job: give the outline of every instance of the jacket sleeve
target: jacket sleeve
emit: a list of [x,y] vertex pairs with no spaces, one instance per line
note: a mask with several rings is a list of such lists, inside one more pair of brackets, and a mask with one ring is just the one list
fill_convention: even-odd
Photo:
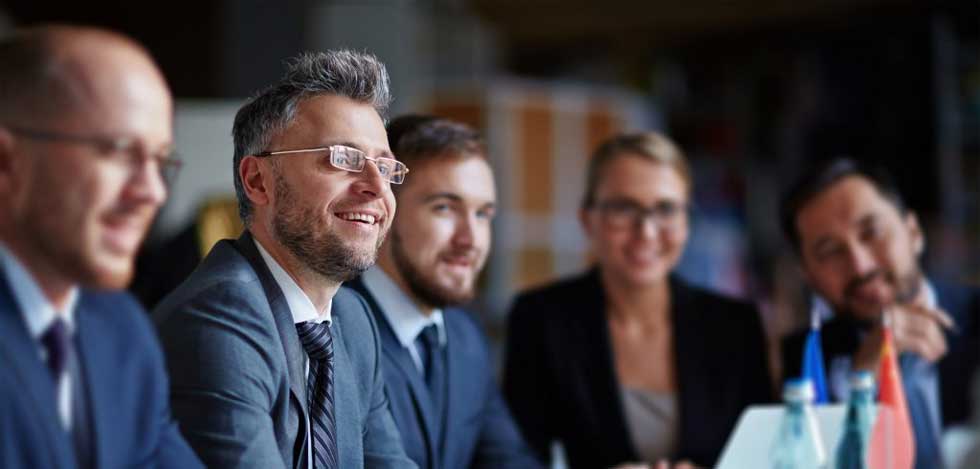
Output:
[[166,354],[171,381],[173,411],[188,441],[208,467],[237,468],[283,468],[288,465],[277,444],[271,414],[281,396],[288,395],[288,383],[275,377],[285,375],[285,370],[275,370],[275,362],[270,355],[274,349],[276,329],[261,320],[266,315],[242,313],[255,310],[255,304],[263,304],[264,300],[249,297],[246,293],[213,287],[176,306],[158,324],[161,341]]

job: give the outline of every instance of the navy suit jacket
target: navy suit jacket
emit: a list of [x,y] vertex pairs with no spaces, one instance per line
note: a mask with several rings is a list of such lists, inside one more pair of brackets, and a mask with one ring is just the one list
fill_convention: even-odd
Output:
[[[639,460],[626,423],[610,339],[604,294],[597,269],[588,273],[521,294],[515,302],[509,320],[504,383],[504,393],[530,445],[545,458],[554,439],[562,442],[570,468],[603,468]],[[700,466],[713,467],[741,412],[749,405],[771,401],[766,342],[758,313],[753,306],[691,286],[672,276],[670,282],[679,421],[678,446],[673,457],[677,460],[689,459]]]
[[[305,352],[300,341],[286,299],[261,256],[248,231],[237,240],[220,240],[192,275],[154,309],[171,376],[173,408],[188,440],[210,468],[298,468],[307,467],[309,422]],[[347,469],[416,467],[404,454],[384,391],[378,330],[362,298],[348,290],[341,290],[333,297],[331,330],[334,346],[334,372],[335,414],[340,467]]]
[[367,299],[381,330],[384,357],[383,362],[387,391],[392,404],[392,410],[408,454],[421,468],[431,469],[494,468],[534,468],[540,466],[523,440],[501,396],[492,372],[492,365],[487,342],[480,328],[467,312],[457,309],[446,309],[443,314],[447,337],[446,352],[449,389],[445,426],[438,422],[430,401],[428,387],[407,350],[402,346],[376,300],[359,278],[346,284],[360,293]]
[[[980,364],[980,289],[945,283],[935,282],[934,286],[938,304],[954,319],[958,331],[946,331],[947,353],[938,363],[940,407],[943,427],[967,422],[972,417],[973,407],[970,393],[972,379]],[[821,326],[821,343],[825,366],[831,364],[836,357],[852,357],[860,345],[861,325],[843,316],[837,316]],[[787,377],[797,376],[801,373],[803,348],[809,329],[805,329],[790,335],[784,341],[782,350],[784,373]]]
[[[163,355],[144,311],[129,294],[90,291],[82,289],[75,314],[77,352],[87,396],[92,455],[95,468],[154,467],[181,469],[203,467],[181,435],[171,416]],[[75,455],[70,434],[64,430],[57,411],[54,382],[48,368],[39,355],[37,342],[30,336],[4,273],[0,270],[0,468],[69,469],[76,467]]]

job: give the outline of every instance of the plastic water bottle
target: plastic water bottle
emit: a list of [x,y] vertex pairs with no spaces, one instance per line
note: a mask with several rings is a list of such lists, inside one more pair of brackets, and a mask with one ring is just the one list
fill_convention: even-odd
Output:
[[870,372],[855,372],[850,379],[851,390],[845,420],[844,431],[836,451],[836,469],[867,469],[867,451],[874,419],[874,379]]
[[815,393],[812,382],[805,378],[786,380],[783,394],[785,410],[782,422],[770,452],[771,469],[825,469],[827,465],[827,457],[812,409],[812,403]]

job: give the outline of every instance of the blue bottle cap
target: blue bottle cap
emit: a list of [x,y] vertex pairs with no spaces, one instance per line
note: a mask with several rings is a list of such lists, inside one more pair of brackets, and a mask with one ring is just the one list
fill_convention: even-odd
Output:
[[785,381],[783,392],[783,400],[789,402],[812,402],[815,396],[815,391],[812,380],[808,378],[802,377],[789,379]]

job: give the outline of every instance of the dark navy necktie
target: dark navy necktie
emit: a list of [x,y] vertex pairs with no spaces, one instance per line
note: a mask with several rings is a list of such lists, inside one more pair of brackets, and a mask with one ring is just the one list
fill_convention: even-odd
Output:
[[47,364],[53,378],[56,402],[54,406],[59,407],[61,389],[60,384],[62,379],[68,379],[71,383],[71,436],[75,452],[77,466],[81,468],[91,467],[91,460],[90,443],[88,428],[89,422],[86,404],[87,400],[78,355],[74,353],[74,345],[73,336],[64,320],[57,317],[41,337],[42,344],[45,348],[47,356]]
[[325,323],[303,322],[296,325],[299,337],[309,357],[308,393],[311,425],[314,469],[339,469],[337,449],[333,385],[333,366],[334,362],[333,341],[329,326]]
[[430,324],[423,329],[416,338],[416,347],[419,353],[423,366],[425,380],[431,396],[433,405],[438,417],[441,421],[444,411],[446,386],[445,358],[440,343],[438,330],[436,324]]
[[56,399],[58,394],[58,385],[65,373],[72,349],[71,344],[71,336],[66,323],[60,318],[54,320],[41,337],[42,344],[44,345],[47,355],[47,364],[55,383],[56,395]]

